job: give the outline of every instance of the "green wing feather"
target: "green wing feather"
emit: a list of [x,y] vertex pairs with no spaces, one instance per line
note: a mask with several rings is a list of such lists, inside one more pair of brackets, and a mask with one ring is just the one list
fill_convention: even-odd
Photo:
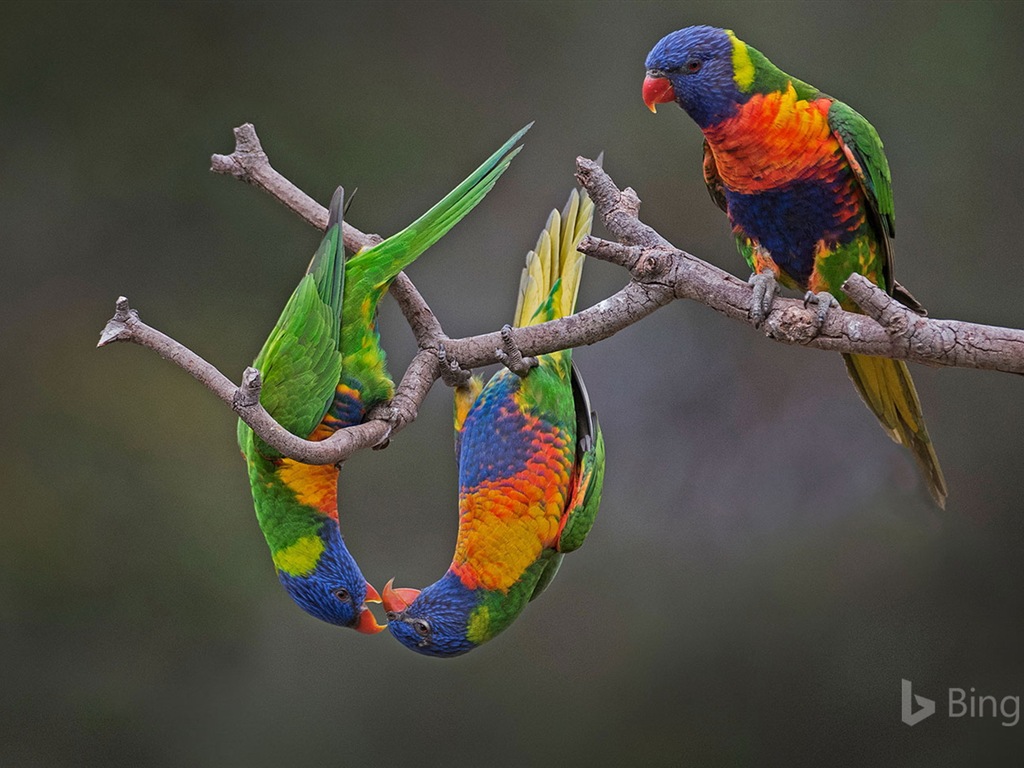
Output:
[[[341,373],[340,318],[344,288],[345,262],[341,231],[343,194],[340,187],[332,200],[327,230],[302,279],[290,297],[280,317],[253,364],[261,372],[262,384],[260,402],[275,420],[295,435],[305,437],[312,433],[328,409]],[[239,422],[239,442],[243,444],[249,429]],[[261,444],[261,453],[273,450]]]
[[560,568],[564,555],[562,552],[554,552],[549,550],[541,557],[546,557],[543,568],[531,594],[529,600],[531,601],[537,598],[547,587],[552,582]]
[[577,428],[577,451],[571,491],[563,518],[563,527],[558,539],[557,549],[546,563],[530,599],[537,598],[553,580],[557,573],[564,555],[577,549],[581,546],[592,528],[601,502],[605,464],[605,446],[602,433],[595,413],[591,410],[588,395],[576,366],[571,366],[573,396],[576,408]]
[[578,370],[572,365],[572,382],[577,418],[577,453],[575,475],[571,496],[567,506],[563,528],[559,538],[558,551],[564,553],[573,551],[580,547],[593,526],[601,500],[605,465],[605,449],[603,435],[595,413],[591,409],[588,395]]
[[881,140],[875,129],[863,116],[847,105],[838,101],[833,101],[828,114],[829,125],[840,144],[868,201],[870,217],[883,247],[885,258],[882,273],[885,283],[882,287],[910,309],[922,315],[927,314],[926,310],[909,291],[893,278],[894,252],[892,240],[895,236],[895,215],[890,171]]
[[598,425],[596,433],[596,442],[592,448],[584,453],[580,460],[579,474],[572,505],[567,511],[567,521],[559,540],[559,552],[570,552],[580,547],[593,526],[601,500],[605,462],[605,450],[602,430]]
[[872,125],[861,115],[843,102],[833,101],[828,113],[829,125],[842,146],[874,212],[884,223],[884,234],[895,237],[895,220],[891,176],[881,139]]
[[882,288],[891,294],[894,288],[893,274],[894,252],[891,240],[895,235],[895,216],[890,171],[881,140],[876,130],[862,115],[844,103],[834,100],[829,110],[828,117],[829,126],[841,147],[867,200],[869,218],[872,222],[884,254],[884,262],[881,272],[883,283]]

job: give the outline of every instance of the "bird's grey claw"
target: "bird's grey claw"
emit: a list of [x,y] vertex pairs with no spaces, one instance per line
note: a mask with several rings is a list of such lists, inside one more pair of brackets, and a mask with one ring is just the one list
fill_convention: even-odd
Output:
[[449,358],[443,343],[438,343],[437,351],[437,355],[440,365],[440,376],[446,385],[453,388],[464,386],[472,377],[471,372],[463,369],[455,359]]
[[748,282],[753,287],[753,292],[749,312],[749,316],[755,327],[760,327],[764,322],[770,311],[776,295],[780,290],[774,274],[769,271],[750,275]]
[[828,314],[829,310],[833,307],[838,308],[840,305],[833,295],[826,291],[817,292],[807,291],[803,298],[804,308],[808,307],[812,303],[817,305],[816,314],[816,319],[815,334],[820,333]]
[[511,371],[521,378],[525,377],[531,369],[539,364],[535,357],[524,357],[514,339],[512,333],[512,326],[507,324],[501,329],[502,347],[495,350],[497,359]]
[[389,445],[392,432],[401,419],[402,415],[399,409],[389,403],[384,403],[373,407],[366,415],[366,420],[381,420],[386,422],[388,426],[387,432],[381,441],[377,444],[373,446],[372,450],[381,450],[386,449]]

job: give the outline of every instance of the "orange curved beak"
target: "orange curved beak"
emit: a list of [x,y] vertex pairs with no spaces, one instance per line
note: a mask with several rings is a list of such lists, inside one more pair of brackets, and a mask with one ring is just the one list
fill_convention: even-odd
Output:
[[376,619],[372,612],[364,606],[360,608],[358,620],[353,628],[358,632],[365,634],[375,634],[384,630],[387,625],[378,624]]
[[[378,623],[373,613],[364,605],[360,609],[357,621],[353,628],[357,631],[364,634],[375,634],[380,632],[386,628],[386,624],[382,625]],[[365,603],[381,603],[381,597],[375,588],[367,582],[366,587]]]
[[675,94],[671,83],[666,77],[655,77],[648,74],[643,83],[642,94],[645,105],[649,108],[652,113],[656,113],[656,105],[659,103],[667,103],[675,100]]
[[382,601],[386,611],[390,613],[400,613],[408,608],[408,607],[416,598],[420,594],[420,590],[409,588],[393,588],[393,578],[387,582],[384,588]]

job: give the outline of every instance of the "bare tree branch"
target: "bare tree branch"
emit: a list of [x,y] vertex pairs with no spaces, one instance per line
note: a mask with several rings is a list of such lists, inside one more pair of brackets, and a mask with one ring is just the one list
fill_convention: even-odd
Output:
[[[814,311],[805,308],[801,300],[777,298],[762,328],[766,336],[778,341],[832,351],[889,357],[931,365],[988,369],[1024,374],[1024,331],[952,320],[938,320],[916,315],[862,276],[853,274],[841,288],[865,311],[865,315],[833,309],[819,330]],[[590,159],[577,158],[577,179],[587,188],[607,228],[622,244],[588,238],[580,246],[584,253],[628,267],[636,280],[647,259],[669,262],[658,267],[664,276],[658,280],[670,286],[675,297],[697,300],[734,319],[747,322],[752,290],[749,284],[724,271],[668,244],[659,234],[636,218],[635,194],[630,188],[620,192],[605,171]]]
[[115,314],[102,331],[98,347],[121,341],[135,343],[155,351],[163,358],[176,364],[208,388],[235,411],[263,440],[286,456],[310,464],[335,464],[361,449],[374,446],[386,439],[389,431],[388,421],[373,421],[338,431],[327,440],[320,442],[308,441],[293,435],[278,424],[258,402],[260,383],[258,371],[250,367],[245,370],[242,387],[237,387],[211,364],[173,339],[140,321],[137,311],[129,308],[128,301],[123,295],[117,300]]
[[436,346],[436,342],[440,339],[446,338],[439,322],[428,305],[409,278],[404,273],[400,273],[390,287],[389,292],[396,300],[418,343],[421,348]]
[[[374,409],[363,424],[343,429],[321,442],[307,441],[284,430],[259,403],[260,372],[248,367],[238,388],[207,361],[167,336],[143,323],[124,297],[118,299],[114,315],[102,331],[98,347],[122,340],[140,344],[177,364],[226,402],[264,441],[288,457],[310,464],[338,464],[360,449],[385,446],[390,437],[415,419],[419,408],[445,364],[469,369],[499,362],[498,351],[509,344],[500,331],[452,340],[410,280],[402,273],[390,287],[420,346],[389,402]],[[640,200],[631,188],[620,191],[608,175],[592,160],[577,158],[577,178],[588,191],[607,228],[619,243],[587,236],[579,250],[629,270],[632,279],[614,295],[571,316],[530,327],[511,329],[512,342],[523,356],[534,356],[602,341],[676,299],[694,299],[734,319],[748,322],[752,290],[745,282],[671,245],[638,217]],[[776,341],[834,351],[882,356],[934,365],[981,368],[1024,374],[1024,331],[917,316],[860,275],[852,275],[842,288],[867,314],[831,310],[819,329],[814,314],[800,300],[777,298],[761,330]],[[236,146],[233,154],[212,156],[211,170],[231,175],[265,190],[320,230],[326,227],[327,211],[272,168],[251,123],[235,128]],[[381,237],[361,232],[346,222],[343,231],[345,246],[352,252],[381,241]]]
[[[252,123],[246,123],[234,129],[236,148],[230,155],[213,154],[211,158],[211,171],[231,175],[268,193],[320,231],[327,229],[328,210],[307,195],[272,167]],[[422,332],[440,333],[440,327],[415,287],[403,272],[398,275],[390,289],[411,326],[418,341]],[[346,248],[353,253],[383,241],[379,235],[364,233],[343,220],[343,241]]]
[[[271,165],[252,124],[246,123],[234,129],[236,147],[230,155],[213,154],[211,158],[211,171],[231,175],[268,193],[317,229],[324,231],[328,220],[328,211],[275,170]],[[343,238],[345,247],[353,252],[382,241],[379,235],[363,233],[344,221],[343,226]]]

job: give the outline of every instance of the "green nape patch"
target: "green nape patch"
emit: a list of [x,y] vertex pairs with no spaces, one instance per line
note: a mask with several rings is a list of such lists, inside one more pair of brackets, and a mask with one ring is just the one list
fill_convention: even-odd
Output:
[[467,629],[467,639],[474,644],[480,644],[490,639],[496,633],[491,628],[491,612],[487,605],[482,605],[473,611],[470,617]]
[[278,551],[273,554],[273,561],[277,569],[291,576],[304,577],[310,575],[315,568],[325,547],[322,538],[318,536],[308,536],[299,539],[293,544]]
[[467,640],[478,645],[492,638],[510,625],[520,613],[532,596],[551,554],[550,550],[523,572],[521,578],[505,592],[500,590],[488,591],[479,606],[471,613],[467,629]]

